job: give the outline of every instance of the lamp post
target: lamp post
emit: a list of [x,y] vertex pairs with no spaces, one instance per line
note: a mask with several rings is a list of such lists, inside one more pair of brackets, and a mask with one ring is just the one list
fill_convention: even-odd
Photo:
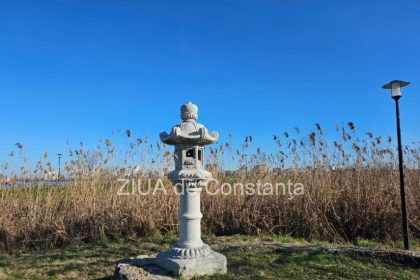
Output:
[[400,123],[399,108],[399,104],[398,102],[402,95],[401,88],[410,84],[406,81],[395,80],[383,85],[383,89],[391,89],[392,97],[395,101],[396,109],[397,129],[398,145],[399,165],[400,181],[400,192],[401,200],[402,216],[402,220],[404,243],[404,248],[409,251],[409,239],[408,218],[405,189],[404,180],[404,173],[403,160],[401,134]]
[[60,181],[61,171],[60,173],[61,165],[61,160],[62,154],[60,153],[57,154],[58,158],[58,181]]

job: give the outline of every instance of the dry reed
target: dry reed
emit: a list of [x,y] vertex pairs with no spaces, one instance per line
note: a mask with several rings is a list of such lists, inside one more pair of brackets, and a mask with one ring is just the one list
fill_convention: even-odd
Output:
[[[310,239],[320,239],[332,241],[350,241],[362,238],[381,240],[394,240],[400,238],[400,201],[395,149],[391,138],[375,137],[370,131],[362,140],[357,137],[355,124],[349,123],[347,127],[337,127],[337,139],[329,144],[321,126],[316,123],[314,131],[303,136],[298,128],[293,134],[286,132],[279,136],[272,136],[278,149],[268,154],[260,148],[253,148],[254,143],[251,136],[247,136],[242,147],[235,149],[230,142],[218,144],[208,150],[208,163],[219,182],[255,182],[259,180],[266,182],[299,182],[305,185],[305,194],[289,200],[287,196],[265,195],[212,196],[202,193],[202,210],[205,214],[202,223],[204,232],[218,235],[239,234],[285,234]],[[73,183],[68,186],[47,186],[23,187],[0,190],[0,247],[11,251],[24,246],[41,248],[59,246],[101,238],[114,238],[144,236],[154,236],[177,229],[178,197],[171,191],[172,185],[158,172],[152,175],[157,178],[163,178],[168,194],[118,196],[117,192],[122,184],[118,179],[124,176],[124,167],[135,164],[142,170],[169,170],[173,167],[171,148],[158,143],[151,143],[147,137],[134,139],[132,132],[127,130],[124,144],[129,149],[118,149],[109,138],[93,149],[87,150],[82,143],[78,149],[70,149],[65,168]],[[420,149],[417,142],[404,148],[411,235],[420,237]],[[10,157],[23,157],[19,177],[27,177],[31,174],[30,181],[35,181],[52,169],[47,152],[31,173],[27,167],[22,144],[18,143],[16,152],[11,152]],[[236,163],[237,172],[222,171],[230,163]],[[10,173],[8,164],[3,163],[3,173]],[[142,173],[137,177],[148,177]]]

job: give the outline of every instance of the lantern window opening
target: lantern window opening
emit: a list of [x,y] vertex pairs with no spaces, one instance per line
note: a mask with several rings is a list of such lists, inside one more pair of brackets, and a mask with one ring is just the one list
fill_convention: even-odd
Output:
[[195,149],[188,149],[186,152],[186,157],[193,158],[195,159]]
[[203,154],[202,149],[198,149],[198,160],[202,162],[202,156]]

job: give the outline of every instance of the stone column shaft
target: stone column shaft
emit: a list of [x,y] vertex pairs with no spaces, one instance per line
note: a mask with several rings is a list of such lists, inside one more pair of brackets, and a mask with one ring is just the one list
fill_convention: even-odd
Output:
[[177,245],[182,248],[196,248],[200,247],[204,244],[201,239],[201,222],[202,214],[200,208],[200,198],[201,188],[190,188],[181,194],[180,199],[179,220],[180,218],[180,238]]

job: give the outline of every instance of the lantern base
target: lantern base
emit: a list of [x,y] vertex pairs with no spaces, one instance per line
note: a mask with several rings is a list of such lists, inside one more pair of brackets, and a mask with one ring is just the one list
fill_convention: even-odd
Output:
[[186,279],[191,278],[195,276],[206,275],[223,274],[227,273],[227,260],[225,256],[219,253],[212,251],[208,254],[204,256],[193,257],[187,258],[180,258],[174,257],[170,250],[169,252],[165,252],[159,253],[156,258],[156,262],[158,266],[162,268],[176,276],[181,276]]

